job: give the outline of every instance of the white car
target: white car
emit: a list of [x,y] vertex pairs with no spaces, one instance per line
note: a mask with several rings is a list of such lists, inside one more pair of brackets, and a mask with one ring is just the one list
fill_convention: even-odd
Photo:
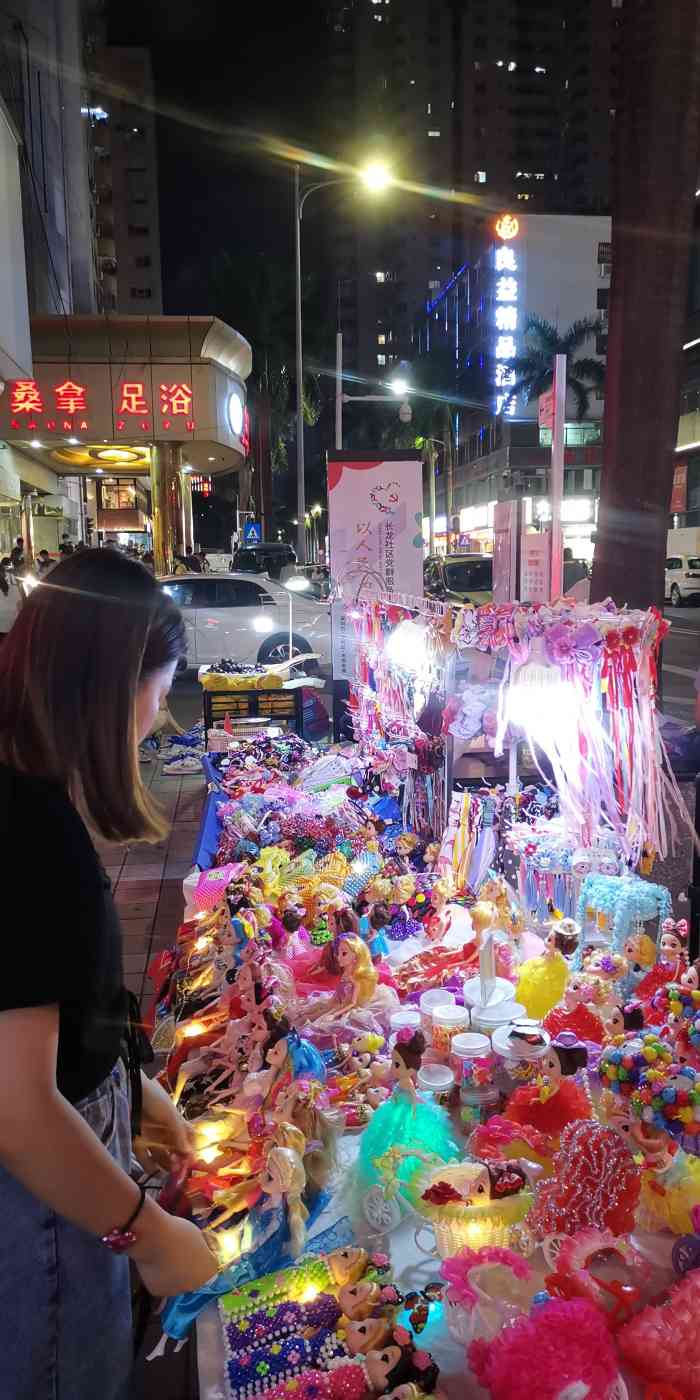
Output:
[[187,667],[197,667],[229,658],[242,662],[281,662],[289,655],[289,600],[292,599],[292,649],[294,655],[310,652],[319,653],[318,669],[329,670],[331,657],[329,604],[304,593],[292,593],[268,576],[245,573],[231,573],[224,575],[181,575],[164,577],[158,582],[182,611],[187,634]]
[[672,605],[678,607],[689,598],[700,595],[700,556],[672,555],[666,558],[665,569],[665,597],[670,600]]

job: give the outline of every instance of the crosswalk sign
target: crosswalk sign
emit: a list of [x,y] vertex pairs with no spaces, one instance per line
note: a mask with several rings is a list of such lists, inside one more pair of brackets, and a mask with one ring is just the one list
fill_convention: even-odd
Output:
[[262,538],[261,525],[259,521],[246,521],[244,524],[244,544],[255,544],[260,543]]

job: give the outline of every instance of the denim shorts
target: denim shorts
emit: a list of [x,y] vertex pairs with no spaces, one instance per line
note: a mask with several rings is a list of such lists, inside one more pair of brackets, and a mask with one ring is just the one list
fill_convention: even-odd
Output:
[[[0,1166],[0,1397],[4,1400],[127,1400],[132,1360],[132,1332],[128,1258],[111,1253],[94,1237],[57,1216]],[[128,1171],[131,1157],[131,1132],[126,1070],[120,1060],[106,1080],[75,1107],[118,1163]],[[53,1168],[60,1174],[61,1162],[57,1159]]]

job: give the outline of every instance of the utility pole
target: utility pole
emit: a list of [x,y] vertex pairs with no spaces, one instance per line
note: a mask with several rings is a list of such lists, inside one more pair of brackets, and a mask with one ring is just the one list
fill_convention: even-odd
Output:
[[295,271],[296,313],[296,426],[297,484],[297,558],[299,563],[306,562],[305,513],[305,489],[303,377],[302,326],[301,238],[301,226],[302,212],[300,190],[300,166],[296,164],[294,174]]

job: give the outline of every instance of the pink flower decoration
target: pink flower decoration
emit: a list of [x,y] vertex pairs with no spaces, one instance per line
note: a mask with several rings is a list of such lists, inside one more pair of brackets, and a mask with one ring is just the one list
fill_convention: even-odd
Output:
[[393,1340],[400,1346],[406,1346],[412,1341],[411,1334],[406,1328],[398,1326],[393,1330]]
[[403,1044],[407,1044],[412,1040],[415,1033],[413,1029],[409,1027],[403,1027],[396,1033],[396,1042]]
[[416,1368],[420,1371],[425,1371],[431,1364],[431,1354],[423,1350],[416,1350],[413,1355],[413,1362]]

